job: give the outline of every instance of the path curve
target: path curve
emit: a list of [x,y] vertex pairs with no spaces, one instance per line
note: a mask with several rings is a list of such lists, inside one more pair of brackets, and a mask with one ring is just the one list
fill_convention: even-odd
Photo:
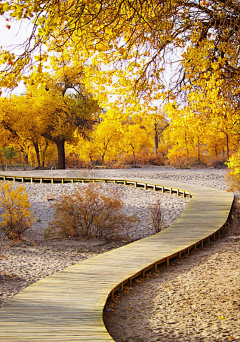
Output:
[[169,260],[176,256],[181,257],[181,253],[189,253],[192,248],[196,249],[197,245],[201,245],[220,234],[221,230],[227,219],[233,202],[234,195],[221,190],[175,182],[164,181],[153,179],[130,179],[76,178],[22,177],[0,175],[0,179],[6,179],[15,181],[63,183],[74,182],[100,181],[122,183],[138,187],[149,188],[159,191],[174,193],[178,195],[193,197],[185,210],[175,223],[163,231],[150,237],[145,238],[86,260],[69,267],[64,270],[42,279],[26,288],[18,294],[0,310],[0,342],[15,342],[56,341],[60,342],[85,341],[99,342],[104,341],[114,341],[106,330],[102,317],[103,309],[109,296],[113,296],[115,291],[123,288],[124,283],[131,282],[134,277],[140,274],[144,276],[148,269],[153,267],[157,269],[158,264],[165,262],[169,265]]

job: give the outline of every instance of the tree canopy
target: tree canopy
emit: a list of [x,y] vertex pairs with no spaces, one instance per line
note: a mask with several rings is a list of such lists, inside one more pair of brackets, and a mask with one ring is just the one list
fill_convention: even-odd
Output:
[[[61,111],[54,103],[44,109],[57,108],[48,124],[57,119],[58,129],[53,132],[49,126],[46,133],[41,133],[43,138],[52,133],[51,138],[57,144],[55,135],[56,131],[65,139],[71,140],[65,128],[64,135],[60,128],[62,120],[71,114],[71,120],[66,123],[76,125],[75,114],[83,100],[81,92],[94,94],[104,108],[108,104],[108,110],[116,116],[120,113],[128,119],[135,113],[141,113],[143,108],[150,116],[157,112],[160,101],[169,101],[165,109],[168,117],[167,122],[145,120],[156,129],[148,132],[140,121],[129,127],[125,126],[129,138],[122,148],[129,151],[128,147],[132,131],[147,134],[150,140],[155,136],[155,150],[158,151],[158,141],[161,134],[161,125],[166,132],[165,139],[171,141],[176,138],[177,142],[171,151],[167,148],[169,154],[177,155],[181,148],[180,159],[183,152],[188,156],[195,155],[196,149],[200,160],[201,150],[207,145],[216,151],[217,156],[222,146],[226,146],[226,155],[230,157],[230,151],[239,149],[240,123],[240,4],[238,0],[90,0],[53,0],[14,0],[0,1],[0,14],[6,18],[6,25],[11,30],[11,20],[27,20],[33,24],[31,33],[18,52],[0,48],[0,85],[2,89],[15,87],[22,78],[27,85],[28,79],[24,74],[35,65],[39,75],[45,75],[45,67],[56,71],[57,79],[51,80],[44,76],[41,91],[45,94],[48,87],[49,98],[56,99],[57,90]],[[109,146],[115,146],[115,141],[109,129],[108,140],[101,131],[106,122],[96,129],[89,146],[89,156],[93,156],[92,145],[94,141],[100,145],[102,159],[110,157]],[[70,66],[67,78],[57,73],[58,69],[64,70],[66,65]],[[77,87],[72,80],[72,75],[82,80]],[[110,93],[118,96],[115,102],[109,102]],[[143,148],[134,139],[134,151]],[[117,126],[119,135],[122,131],[121,126],[125,119]],[[74,91],[74,95],[69,93],[67,89]],[[8,139],[8,131],[3,139]],[[206,138],[206,127],[209,134]]]
[[32,73],[27,82],[26,94],[18,97],[6,98],[2,98],[0,104],[0,123],[2,130],[12,134],[12,138],[17,138],[18,144],[22,143],[31,142],[34,146],[37,157],[38,167],[40,167],[40,149],[41,142],[44,138],[56,144],[58,155],[58,168],[65,169],[65,142],[73,142],[75,130],[86,139],[93,125],[97,122],[102,110],[97,101],[86,89],[83,82],[83,78],[81,68],[76,69],[65,66],[65,69],[61,68],[54,74],[46,73],[44,74]]
[[[227,87],[228,96],[232,97],[234,103],[239,104],[239,83],[240,69],[239,65],[240,27],[240,3],[235,0],[139,0],[113,1],[109,0],[47,1],[1,1],[1,14],[7,18],[28,19],[33,23],[33,31],[25,43],[23,53],[16,57],[13,52],[1,51],[1,61],[6,68],[2,73],[5,78],[1,86],[14,85],[19,79],[23,68],[31,62],[33,52],[39,52],[38,63],[41,64],[47,57],[46,49],[42,49],[43,44],[47,45],[48,50],[60,51],[63,47],[67,47],[72,51],[82,51],[93,59],[97,56],[102,63],[112,64],[115,69],[122,69],[132,74],[133,83],[138,92],[154,94],[164,87],[168,96],[175,95],[184,90],[188,91],[189,87],[199,87],[199,79],[208,79],[213,72]],[[162,73],[168,63],[173,69],[171,84],[165,84]],[[14,74],[8,72],[15,69]],[[9,28],[12,23],[8,22]]]

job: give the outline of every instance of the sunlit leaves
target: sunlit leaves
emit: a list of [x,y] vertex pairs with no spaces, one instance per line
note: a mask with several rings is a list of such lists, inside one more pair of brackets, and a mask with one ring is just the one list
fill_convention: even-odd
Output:
[[14,240],[21,239],[24,235],[28,229],[30,229],[33,222],[34,216],[28,199],[28,195],[26,189],[21,185],[16,187],[9,183],[0,183],[0,205],[3,210],[1,217],[2,221],[1,222],[0,228],[8,238]]
[[[136,0],[126,1],[105,1],[103,6],[102,1],[92,0],[86,2],[81,0],[77,2],[71,1],[56,2],[40,1],[17,1],[3,2],[1,8],[14,18],[29,18],[34,24],[33,33],[29,42],[25,46],[27,53],[35,50],[45,43],[50,50],[61,51],[62,46],[70,49],[73,57],[78,50],[89,57],[94,65],[96,60],[102,65],[111,65],[116,77],[125,79],[127,74],[132,86],[126,89],[130,96],[133,91],[150,100],[150,96],[159,99],[159,94],[168,83],[164,81],[162,75],[167,64],[176,63],[179,67],[179,77],[174,77],[172,87],[174,97],[187,84],[192,86],[192,79],[202,78],[207,73],[212,70],[220,75],[224,75],[223,79],[227,82],[232,78],[239,78],[239,3],[231,1],[204,1],[200,3],[195,1],[140,1]],[[7,69],[19,74],[25,65],[29,63],[23,55],[23,64],[9,63]],[[185,70],[181,70],[179,63],[182,59]],[[13,86],[11,79],[3,85]],[[166,88],[166,97],[170,94]],[[122,70],[126,73],[118,73]]]

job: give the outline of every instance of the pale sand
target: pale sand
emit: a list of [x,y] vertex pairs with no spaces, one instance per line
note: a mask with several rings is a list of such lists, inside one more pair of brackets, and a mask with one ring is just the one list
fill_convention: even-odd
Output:
[[[181,260],[173,261],[177,265],[168,269],[162,268],[158,274],[134,286],[114,304],[114,311],[104,312],[105,321],[110,333],[116,341],[140,342],[173,341],[240,341],[237,321],[239,292],[238,243],[233,237],[228,236]],[[65,239],[50,241],[43,240],[40,234],[54,215],[46,198],[48,194],[60,195],[63,190],[73,191],[75,185],[26,184],[31,203],[40,222],[35,222],[32,232],[28,234],[28,238],[36,241],[37,249],[30,244],[23,243],[15,245],[4,242],[0,262],[0,300],[1,304],[7,301],[15,294],[25,287],[39,279],[58,271],[72,264],[125,243],[121,241],[109,243],[105,241],[91,240],[75,240]],[[47,171],[47,175],[58,176],[63,174],[69,177],[83,176],[128,177],[158,178],[226,189],[225,178],[226,170],[170,170],[162,168],[150,169],[108,170],[89,171],[85,170]],[[164,213],[165,227],[175,221],[187,204],[188,200],[118,185],[123,193],[126,212],[138,213],[141,221],[130,234],[132,240],[152,234],[153,230],[151,226],[145,209],[160,196]],[[108,309],[112,307],[113,303],[109,301]],[[36,175],[40,171],[32,171]]]

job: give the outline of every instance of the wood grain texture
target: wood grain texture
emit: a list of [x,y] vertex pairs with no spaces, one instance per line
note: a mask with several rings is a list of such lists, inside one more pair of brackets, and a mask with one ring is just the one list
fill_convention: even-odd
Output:
[[[150,179],[95,179],[95,181],[117,182],[161,190],[163,188],[173,192],[192,197],[181,217],[170,227],[159,233],[119,248],[83,261],[51,276],[44,278],[23,290],[18,294],[0,310],[0,342],[56,341],[60,342],[85,341],[99,342],[104,341],[113,341],[105,328],[102,318],[102,314],[107,298],[124,283],[140,273],[163,262],[169,263],[169,259],[174,256],[181,256],[181,252],[186,252],[214,236],[226,222],[233,202],[233,194],[220,190],[179,183]],[[32,182],[36,181],[40,183],[47,181],[53,183],[93,181],[93,179],[46,178],[17,176],[12,177],[0,176],[6,179]]]

